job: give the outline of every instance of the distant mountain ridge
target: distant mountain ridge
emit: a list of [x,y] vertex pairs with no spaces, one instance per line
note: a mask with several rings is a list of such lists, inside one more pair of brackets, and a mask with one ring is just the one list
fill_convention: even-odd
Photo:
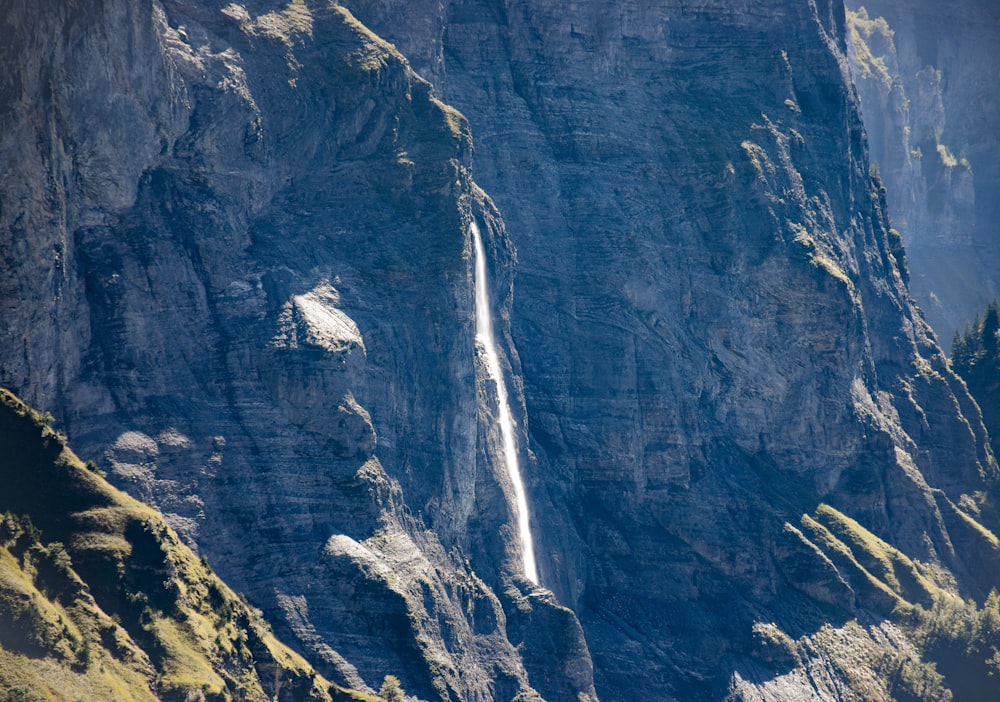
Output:
[[945,347],[965,323],[1000,293],[998,236],[1000,176],[1000,114],[996,98],[1000,84],[993,66],[1000,37],[1000,7],[989,0],[960,0],[947,6],[925,0],[848,2],[849,50],[872,155],[887,188],[888,216],[905,241],[913,275],[911,290]]

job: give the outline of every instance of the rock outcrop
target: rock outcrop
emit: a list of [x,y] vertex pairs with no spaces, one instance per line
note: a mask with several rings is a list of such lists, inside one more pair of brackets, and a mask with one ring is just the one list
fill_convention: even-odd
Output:
[[[375,688],[388,672],[420,698],[445,700],[824,699],[944,694],[948,679],[922,688],[890,667],[926,665],[906,630],[889,620],[939,600],[984,599],[1000,572],[994,492],[998,471],[979,413],[910,300],[900,240],[890,234],[881,184],[871,176],[861,116],[848,69],[845,10],[838,0],[814,2],[469,0],[399,3],[352,0],[343,7],[301,0],[288,3],[93,0],[4,6],[3,63],[17,68],[0,82],[0,233],[3,260],[0,380],[55,414],[73,441],[122,485],[157,505],[232,585],[274,615],[322,674],[351,688]],[[494,384],[474,340],[472,221],[483,233],[498,321],[495,335],[508,385],[542,589],[523,578],[513,491],[503,463]]]
[[848,46],[873,160],[886,187],[889,219],[905,241],[912,275],[912,292],[944,345],[950,343],[955,332],[1000,294],[998,232],[1000,217],[1000,148],[997,100],[1000,82],[994,67],[1000,31],[1000,6],[986,0],[962,0],[945,7],[938,3],[878,0],[850,4]]

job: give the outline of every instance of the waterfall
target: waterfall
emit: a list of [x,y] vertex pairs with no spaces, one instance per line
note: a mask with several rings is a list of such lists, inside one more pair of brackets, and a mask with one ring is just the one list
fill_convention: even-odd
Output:
[[477,223],[473,220],[470,227],[475,249],[474,273],[476,336],[483,348],[488,373],[495,383],[498,406],[498,415],[506,468],[515,496],[518,528],[525,576],[533,583],[539,584],[530,527],[527,501],[520,471],[506,384],[501,368],[494,338],[486,264],[486,255]]

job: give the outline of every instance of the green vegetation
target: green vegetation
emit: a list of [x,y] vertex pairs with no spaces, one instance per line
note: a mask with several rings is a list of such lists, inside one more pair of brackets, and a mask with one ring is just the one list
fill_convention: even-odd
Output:
[[405,693],[398,678],[393,675],[386,675],[378,693],[380,698],[386,702],[403,702],[405,697]]
[[99,699],[156,700],[149,683],[152,672],[136,644],[98,607],[73,569],[71,558],[61,543],[41,544],[39,531],[28,516],[16,516],[8,512],[0,516],[0,699]]
[[801,522],[803,532],[836,567],[855,593],[860,605],[887,616],[901,610],[908,610],[917,604],[928,608],[939,598],[946,596],[946,592],[935,579],[936,571],[914,561],[890,544],[874,534],[859,523],[827,504],[820,504],[812,515],[802,515]]
[[[1000,595],[994,590],[981,606],[972,600],[963,601],[935,579],[935,570],[910,558],[854,520],[828,505],[820,504],[812,515],[802,515],[802,532],[832,562],[854,592],[860,607],[879,613],[905,633],[906,642],[888,655],[884,646],[866,647],[873,637],[855,621],[792,642],[775,624],[759,624],[754,628],[755,641],[764,659],[794,661],[810,659],[809,648],[818,646],[831,657],[831,665],[840,666],[838,656],[843,656],[846,679],[852,680],[852,691],[883,686],[893,700],[968,700],[995,700],[1000,686]],[[992,543],[997,537],[974,521],[986,541]],[[849,646],[835,638],[851,638]]]
[[383,702],[380,697],[369,694],[347,689],[335,684],[332,684],[329,691],[332,698],[332,702]]
[[859,7],[856,12],[848,10],[846,14],[848,33],[848,38],[855,50],[856,67],[863,79],[877,79],[888,88],[892,83],[892,77],[886,65],[886,56],[895,52],[893,41],[893,33],[885,19],[881,17],[871,18],[864,7]]
[[343,691],[322,680],[300,657],[277,641],[259,613],[242,601],[187,548],[156,512],[114,489],[76,457],[43,417],[0,389],[0,503],[0,700],[146,700],[169,699],[240,700],[317,700],[344,699]]
[[867,569],[858,558],[859,554],[864,560],[867,554],[856,546],[857,554],[835,534],[818,520],[803,514],[802,519],[803,531],[808,537],[836,567],[841,576],[845,578],[855,593],[859,604],[874,611],[887,614],[900,606],[907,604],[892,587]]
[[939,597],[930,609],[915,608],[900,622],[906,627],[925,658],[933,662],[956,701],[985,702],[996,700],[1000,684],[1000,595],[994,590],[981,608],[972,601],[965,601],[952,597]]
[[826,649],[831,652],[830,663],[840,677],[848,682],[849,689],[856,695],[855,699],[889,699],[901,702],[948,702],[954,698],[934,662],[926,660],[919,651],[905,644],[891,624],[865,627],[853,620],[838,631],[832,627],[823,627],[813,638],[812,643],[826,644]]
[[845,545],[866,571],[883,583],[903,601],[930,606],[935,598],[944,594],[942,590],[924,575],[913,561],[900,551],[870,532],[857,522],[829,506],[822,503],[816,510],[816,517],[841,543]]
[[956,334],[952,342],[951,363],[953,369],[966,383],[971,393],[981,408],[985,425],[990,435],[994,453],[1000,452],[1000,305],[995,300],[985,310],[983,314],[967,324],[962,332]]

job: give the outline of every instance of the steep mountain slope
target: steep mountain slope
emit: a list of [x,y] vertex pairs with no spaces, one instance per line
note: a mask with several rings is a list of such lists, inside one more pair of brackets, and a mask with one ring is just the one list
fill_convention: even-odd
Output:
[[[847,70],[844,8],[840,3],[622,2],[553,3],[540,0],[393,3],[352,0],[347,3],[362,21],[395,43],[469,119],[476,137],[476,176],[497,202],[518,251],[518,276],[510,322],[522,365],[531,441],[538,463],[530,475],[542,580],[576,611],[585,629],[601,699],[718,698],[729,684],[728,670],[759,682],[772,674],[752,663],[754,623],[774,622],[796,636],[817,630],[815,622],[890,610],[864,594],[869,586],[823,531],[809,526],[829,506],[904,553],[944,589],[982,597],[996,578],[995,564],[975,568],[974,542],[993,553],[973,520],[996,528],[996,509],[982,498],[996,483],[996,468],[975,406],[951,372],[909,299],[898,239],[889,235],[879,184],[870,179],[860,115]],[[788,674],[789,698],[833,697],[836,684]]]
[[961,0],[947,5],[926,1],[876,0],[850,6],[852,72],[857,82],[866,129],[870,138],[872,161],[877,162],[886,187],[890,219],[906,243],[913,278],[911,290],[943,343],[950,342],[952,335],[997,295],[1000,287],[996,272],[1000,267],[1000,240],[997,223],[1000,219],[1000,111],[997,99],[1000,83],[995,67],[1000,33],[1000,6],[989,0]]
[[[918,647],[924,611],[985,599],[1000,573],[997,467],[979,413],[910,301],[899,238],[891,236],[847,68],[843,4],[815,2],[477,0],[343,3],[405,53],[435,87],[416,77],[400,54],[339,6],[295,0],[291,4],[93,1],[3,7],[3,63],[17,68],[0,82],[0,252],[10,275],[1,280],[0,379],[57,415],[71,437],[122,485],[158,505],[234,586],[275,615],[320,672],[351,687],[375,686],[390,671],[420,697],[445,700],[716,699],[945,699],[953,682],[932,672]],[[475,329],[473,222],[482,230],[498,321],[494,330],[523,472],[542,589],[524,577],[513,487],[504,466],[497,379]]]
[[0,699],[121,700],[330,700],[328,686],[303,660],[276,641],[258,614],[239,599],[170,531],[159,514],[112,488],[77,458],[42,418],[5,390],[0,390],[0,484]]
[[[325,2],[257,3],[94,0],[82,2],[5,3],[0,10],[3,65],[15,67],[0,79],[0,162],[3,344],[0,379],[37,405],[52,409],[83,456],[96,460],[116,482],[162,509],[173,527],[206,554],[229,583],[263,608],[329,678],[348,686],[377,688],[386,673],[398,675],[404,689],[426,698],[476,700],[545,697],[576,700],[593,692],[588,655],[573,614],[522,578],[513,496],[500,449],[494,383],[480,359],[474,335],[471,221],[478,221],[490,259],[495,300],[509,290],[511,256],[499,217],[469,174],[470,137],[464,117],[434,99],[398,53],[341,9]],[[498,328],[502,364],[510,354]],[[513,392],[515,420],[523,413]]]

